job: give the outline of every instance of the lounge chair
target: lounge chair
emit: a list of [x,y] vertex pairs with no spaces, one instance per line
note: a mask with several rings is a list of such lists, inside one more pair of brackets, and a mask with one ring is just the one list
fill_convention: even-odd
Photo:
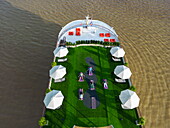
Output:
[[110,39],[110,43],[111,41],[112,43],[117,41],[114,39]]
[[92,109],[96,109],[96,98],[95,97],[91,97],[91,101]]
[[63,62],[67,61],[67,58],[63,58],[65,59],[58,59],[58,62]]
[[74,32],[70,31],[69,33],[68,31],[68,35],[74,35]]
[[121,59],[119,58],[112,57],[112,60],[117,61],[121,61]]
[[65,81],[65,78],[60,78],[62,79],[55,79],[54,82],[61,82]]
[[138,125],[140,125],[138,121],[138,120],[135,121],[136,125],[140,126]]
[[122,103],[121,106],[123,109],[130,109],[126,107],[125,107]]
[[80,31],[76,31],[76,36],[80,36],[81,35]]
[[104,33],[99,33],[100,38],[101,37],[104,37]]
[[110,33],[105,33],[105,37],[110,37]]
[[104,42],[109,42],[109,39],[104,39]]
[[80,28],[76,28],[76,31],[80,31]]
[[119,83],[125,83],[127,81],[124,79],[119,79],[115,78],[115,81]]

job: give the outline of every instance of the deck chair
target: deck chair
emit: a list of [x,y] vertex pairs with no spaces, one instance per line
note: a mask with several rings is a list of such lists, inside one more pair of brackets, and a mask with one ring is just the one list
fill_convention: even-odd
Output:
[[126,80],[124,79],[119,79],[115,78],[115,81],[119,83],[126,83]]
[[123,109],[130,109],[126,107],[125,107],[122,103],[121,106]]
[[58,62],[63,62],[67,61],[67,58],[63,58],[65,59],[58,59]]
[[65,78],[60,78],[62,79],[55,79],[54,82],[56,83],[57,82],[61,82],[65,81]]
[[135,122],[135,124],[139,126],[140,125],[137,119]]
[[112,60],[115,61],[121,61],[121,59],[120,58],[116,58],[112,57]]

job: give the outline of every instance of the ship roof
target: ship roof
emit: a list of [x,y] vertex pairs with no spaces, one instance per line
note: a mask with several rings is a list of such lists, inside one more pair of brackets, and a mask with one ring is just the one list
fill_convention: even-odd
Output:
[[[84,20],[76,20],[69,23],[62,28],[59,34],[58,39],[58,43],[64,38],[66,38],[66,41],[69,42],[75,43],[76,41],[81,40],[94,40],[105,41],[103,40],[107,38],[105,37],[102,38],[98,36],[100,35],[98,34],[102,33],[107,34],[105,33],[110,33],[111,36],[108,38],[106,39],[115,39],[117,43],[118,41],[118,36],[113,28],[114,27],[112,27],[105,23],[101,21],[97,20],[88,20],[88,24],[87,25],[87,21],[86,19]],[[80,28],[81,35],[80,36],[76,36],[76,28]],[[72,32],[75,33],[71,36],[69,36],[68,32]]]

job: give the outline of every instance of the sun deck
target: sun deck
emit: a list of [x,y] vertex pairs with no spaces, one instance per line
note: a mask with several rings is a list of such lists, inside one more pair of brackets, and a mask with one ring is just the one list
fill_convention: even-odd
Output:
[[[121,91],[125,89],[129,88],[128,83],[121,84],[114,81],[116,75],[113,75],[113,71],[116,66],[122,64],[122,61],[118,62],[114,62],[111,58],[110,52],[110,48],[94,47],[81,46],[76,48],[69,48],[69,54],[67,55],[68,61],[60,63],[67,68],[67,74],[65,77],[67,80],[61,83],[56,83],[52,79],[51,89],[61,90],[65,98],[62,105],[60,109],[52,110],[47,109],[45,115],[49,122],[49,126],[45,126],[45,128],[55,127],[66,128],[70,128],[74,126],[74,125],[78,126],[87,127],[101,127],[113,125],[116,128],[124,128],[128,126],[135,128],[140,128],[135,123],[135,121],[138,117],[135,109],[131,110],[125,110],[121,108],[121,103],[118,97]],[[98,100],[99,104],[96,109],[92,109],[87,106],[86,100],[88,100],[88,97],[83,100],[84,101],[79,100],[78,96],[78,92],[79,88],[83,88],[85,93],[89,92],[88,78],[83,82],[78,82],[78,77],[79,72],[86,72],[89,65],[86,61],[87,57],[93,59],[94,63],[90,62],[91,64],[95,65],[95,70],[94,74],[96,75],[96,93],[98,97],[97,102]],[[108,79],[108,89],[103,89],[102,79]],[[56,61],[57,63],[57,58]]]
[[[68,31],[62,35],[61,40],[64,37],[66,37],[67,42],[71,42],[74,43],[79,40],[92,40],[105,41],[103,40],[108,39],[108,43],[110,40],[110,39],[114,39],[116,43],[117,41],[118,43],[118,40],[116,36],[111,33],[110,32],[110,36],[108,37],[105,36],[108,32],[109,33],[108,31],[102,28],[95,27],[91,26],[87,28],[84,28],[83,26],[79,26],[81,27],[77,27],[81,30],[79,32],[81,33],[76,32],[76,28],[73,28]],[[102,37],[100,35],[101,33],[105,35]],[[70,32],[74,33],[72,34],[74,35],[69,35]]]
[[[59,34],[58,39],[57,45],[58,44],[59,44],[61,40],[65,38],[67,42],[70,42],[75,43],[76,41],[83,40],[95,40],[109,42],[113,42],[114,39],[114,42],[119,42],[118,37],[114,29],[105,23],[97,20],[91,20],[85,19],[87,20],[77,20],[72,22],[68,24],[64,27],[62,29]],[[100,36],[101,33],[104,34],[104,37]],[[108,37],[106,34],[110,33]],[[76,30],[79,29],[78,31]],[[73,34],[70,34],[71,33]]]

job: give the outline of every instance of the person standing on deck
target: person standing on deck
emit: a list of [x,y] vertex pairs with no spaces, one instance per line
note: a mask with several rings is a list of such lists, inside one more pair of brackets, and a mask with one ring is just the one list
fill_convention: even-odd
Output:
[[94,81],[92,80],[90,80],[90,90],[95,90]]
[[89,76],[92,76],[93,74],[92,70],[93,72],[93,68],[91,67],[88,68]]
[[83,72],[80,72],[79,77],[79,82],[83,82],[84,80],[85,74],[84,76]]

